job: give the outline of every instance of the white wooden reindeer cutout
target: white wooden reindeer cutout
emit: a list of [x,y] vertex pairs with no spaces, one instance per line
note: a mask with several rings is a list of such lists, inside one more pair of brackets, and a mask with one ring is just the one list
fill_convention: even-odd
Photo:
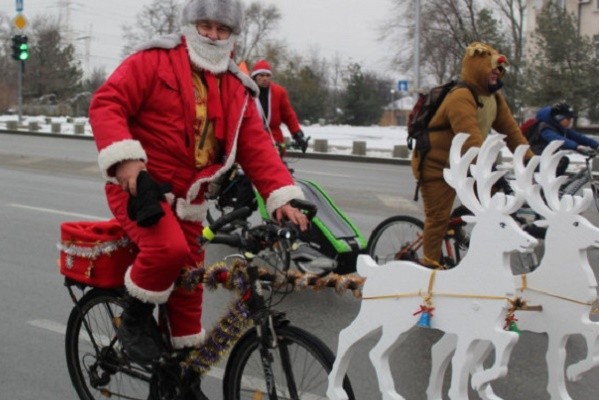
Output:
[[[526,197],[531,207],[539,214],[545,218],[544,223],[547,227],[545,242],[545,253],[540,266],[531,273],[515,277],[518,293],[527,304],[542,306],[542,312],[524,311],[518,313],[518,325],[520,329],[536,332],[546,332],[548,336],[548,347],[546,357],[548,372],[548,391],[552,400],[571,400],[567,391],[564,374],[565,346],[570,335],[581,334],[586,338],[588,351],[587,358],[568,368],[568,378],[574,380],[599,363],[598,348],[599,324],[591,321],[589,317],[592,305],[597,297],[597,281],[587,259],[587,247],[599,245],[599,229],[579,214],[591,205],[592,197],[590,189],[585,189],[582,196],[564,196],[559,199],[559,188],[566,177],[555,177],[556,167],[564,152],[555,152],[562,143],[556,141],[547,146],[540,159],[540,171],[536,176],[538,184],[533,184],[533,173],[539,162],[537,155],[524,167],[523,159],[527,146],[518,148],[514,156],[514,169],[516,176],[514,190]],[[456,345],[456,338],[446,335],[432,347],[432,370],[427,393],[429,399],[441,399],[441,387],[444,373]],[[474,360],[473,371],[482,369],[482,363],[491,350],[486,343],[481,343],[477,349],[478,355]],[[482,399],[498,399],[489,384],[478,392]]]
[[[517,196],[507,196],[500,192],[491,197],[491,187],[503,173],[491,170],[492,164],[503,145],[503,136],[491,134],[481,148],[471,148],[461,157],[461,150],[468,134],[457,134],[453,142],[450,153],[450,168],[444,171],[445,180],[455,188],[459,198],[475,215],[469,219],[477,224],[473,228],[469,251],[460,264],[451,270],[435,271],[411,262],[395,261],[379,266],[368,256],[359,256],[357,264],[358,273],[366,278],[360,312],[353,322],[340,333],[336,359],[329,377],[328,397],[333,400],[348,399],[341,385],[357,341],[382,330],[381,338],[369,354],[375,369],[383,400],[399,400],[404,398],[396,392],[389,365],[390,353],[402,342],[402,335],[415,325],[419,317],[413,315],[427,306],[433,308],[431,327],[456,334],[458,338],[453,367],[454,371],[450,392],[451,399],[466,399],[470,361],[474,344],[479,340],[487,340],[495,345],[497,357],[494,366],[471,377],[473,385],[478,388],[506,374],[510,352],[517,340],[518,334],[504,329],[508,300],[515,294],[515,286],[510,268],[509,253],[515,250],[532,250],[537,241],[522,230],[509,215],[521,206],[523,200]],[[477,163],[473,171],[473,177],[466,177],[472,160],[478,156]],[[473,188],[476,181],[478,198]]]

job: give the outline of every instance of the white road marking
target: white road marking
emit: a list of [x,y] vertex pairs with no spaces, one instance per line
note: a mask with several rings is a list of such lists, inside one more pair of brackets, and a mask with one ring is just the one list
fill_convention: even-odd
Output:
[[14,203],[9,203],[8,206],[18,208],[26,209],[34,211],[42,212],[59,215],[71,216],[75,217],[88,219],[93,220],[104,220],[108,217],[103,217],[91,215],[69,212],[52,209],[37,207]]
[[36,327],[60,334],[65,335],[66,331],[66,326],[62,324],[55,321],[43,319],[38,319],[34,320],[31,320],[26,323]]
[[[60,334],[64,336],[66,333],[66,327],[65,325],[55,321],[44,319],[35,319],[27,322],[29,325],[49,331]],[[212,367],[207,373],[206,375],[213,378],[217,379],[222,380],[224,375],[224,369],[217,367]],[[108,338],[99,338],[101,344],[106,344],[111,342]],[[85,339],[85,340],[89,342],[89,339]]]
[[413,213],[411,212],[417,213],[421,211],[419,203],[409,199],[399,196],[385,195],[377,194],[376,197],[386,206],[390,208],[400,209],[403,212]]
[[296,170],[296,172],[300,172],[305,174],[323,176],[335,177],[346,178],[352,178],[356,177],[354,175],[340,174],[336,174],[318,171],[317,171]]

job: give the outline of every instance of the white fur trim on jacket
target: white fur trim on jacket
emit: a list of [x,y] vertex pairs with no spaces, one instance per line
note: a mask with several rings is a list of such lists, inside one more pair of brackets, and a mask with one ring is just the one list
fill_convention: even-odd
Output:
[[129,267],[126,272],[125,277],[125,286],[129,295],[145,302],[155,304],[164,304],[168,299],[174,287],[174,283],[170,287],[163,291],[152,291],[142,288],[133,282],[130,275],[131,273],[131,267]]
[[252,79],[240,69],[238,65],[233,61],[235,60],[230,59],[229,64],[228,70],[236,76],[242,83],[249,90],[253,97],[257,97],[259,94],[259,88],[256,82]]
[[189,221],[201,222],[205,220],[207,215],[208,205],[206,201],[199,204],[191,204],[181,197],[176,200],[176,213],[178,217],[182,220]]
[[272,76],[272,71],[268,69],[258,69],[251,72],[251,76],[252,78],[259,74],[267,74]]
[[304,199],[304,195],[300,187],[295,185],[289,185],[280,188],[272,192],[269,196],[266,203],[267,210],[270,216],[272,216],[275,210],[288,202],[293,199]]
[[[182,42],[182,37],[181,33],[164,35],[146,42],[135,48],[134,53],[137,52],[154,48],[168,49],[172,49],[181,44]],[[228,66],[228,70],[235,75],[250,92],[254,98],[259,95],[259,89],[255,81],[242,71],[233,59],[229,59]]]
[[195,334],[191,335],[176,337],[172,337],[171,340],[172,344],[175,349],[181,349],[187,347],[197,347],[204,341],[206,334],[203,328],[200,333]]
[[145,162],[147,161],[147,156],[139,141],[130,139],[123,140],[113,143],[100,151],[98,157],[98,163],[104,178],[113,183],[117,183],[115,178],[109,175],[108,170],[116,164],[125,160],[141,160]]

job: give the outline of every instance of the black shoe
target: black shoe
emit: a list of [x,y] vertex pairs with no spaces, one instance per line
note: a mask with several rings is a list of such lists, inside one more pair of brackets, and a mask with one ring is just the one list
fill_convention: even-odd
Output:
[[147,364],[159,358],[161,354],[160,342],[157,336],[157,326],[153,316],[154,305],[143,302],[127,294],[124,299],[124,310],[121,317],[121,322],[117,330],[117,337],[121,343],[126,354],[132,361],[142,364]]
[[201,380],[199,375],[192,370],[191,370],[186,373],[184,380],[184,384],[187,389],[183,397],[183,400],[210,400],[206,396],[201,389]]

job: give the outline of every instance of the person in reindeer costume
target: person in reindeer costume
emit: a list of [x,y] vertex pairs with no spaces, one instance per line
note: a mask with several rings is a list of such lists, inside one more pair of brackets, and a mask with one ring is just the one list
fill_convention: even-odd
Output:
[[[423,200],[425,217],[423,235],[423,249],[424,255],[423,264],[432,268],[445,268],[440,263],[442,252],[442,242],[446,233],[456,194],[453,188],[448,185],[443,178],[443,169],[448,166],[449,152],[454,136],[459,133],[466,133],[470,135],[464,146],[464,151],[471,147],[480,147],[491,130],[504,134],[507,146],[513,152],[519,144],[527,144],[504,96],[500,90],[503,84],[501,80],[506,72],[508,64],[507,58],[487,43],[473,42],[467,47],[462,61],[460,83],[450,91],[430,121],[429,127],[437,128],[429,134],[431,148],[421,164],[421,156],[416,150],[413,154],[411,164],[414,175],[419,182],[420,193]],[[527,160],[534,155],[529,150],[526,155]]]
[[235,162],[239,163],[265,200],[269,211],[277,220],[288,219],[305,231],[308,224],[305,215],[289,204],[290,199],[304,198],[265,131],[254,100],[258,93],[257,85],[235,65],[231,55],[242,25],[243,7],[239,0],[188,0],[182,9],[181,32],[156,39],[125,60],[96,92],[91,103],[89,114],[97,149],[99,165],[107,182],[105,190],[110,209],[140,251],[125,277],[127,296],[122,322],[117,335],[127,353],[134,361],[147,363],[159,356],[161,349],[146,329],[155,305],[167,303],[174,348],[196,347],[201,341],[202,286],[190,290],[177,286],[177,278],[184,272],[203,267],[204,254],[197,241],[207,209],[205,197],[209,183],[223,176]]

